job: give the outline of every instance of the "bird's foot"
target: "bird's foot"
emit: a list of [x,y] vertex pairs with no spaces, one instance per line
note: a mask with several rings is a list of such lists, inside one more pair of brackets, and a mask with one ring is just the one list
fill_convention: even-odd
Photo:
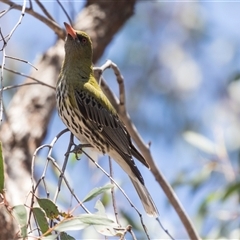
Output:
[[74,153],[76,157],[77,160],[78,158],[78,154],[82,154],[82,149],[88,147],[92,147],[92,145],[87,143],[85,144],[78,144],[80,145],[73,144],[74,147],[73,150],[66,152],[65,155],[72,153]]

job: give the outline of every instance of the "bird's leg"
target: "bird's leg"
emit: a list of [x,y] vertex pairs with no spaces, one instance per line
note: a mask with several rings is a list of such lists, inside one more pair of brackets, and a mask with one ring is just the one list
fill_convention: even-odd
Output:
[[80,144],[78,145],[74,144],[74,149],[69,152],[72,153],[77,153],[81,154],[82,153],[82,149],[84,148],[88,148],[92,147],[92,145],[88,143],[84,144]]
[[82,150],[83,148],[92,147],[92,145],[87,143],[85,144],[81,144],[77,145],[74,143],[72,143],[72,146],[74,146],[73,150],[70,151],[65,153],[65,155],[70,153],[74,153],[76,157],[77,160],[78,158],[78,156],[77,155],[82,153]]

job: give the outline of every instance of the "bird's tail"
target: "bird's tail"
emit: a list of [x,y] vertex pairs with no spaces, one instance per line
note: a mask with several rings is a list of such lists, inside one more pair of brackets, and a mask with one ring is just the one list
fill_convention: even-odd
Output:
[[134,179],[130,178],[140,198],[144,208],[147,214],[151,216],[157,217],[159,214],[157,209],[146,187],[136,178]]

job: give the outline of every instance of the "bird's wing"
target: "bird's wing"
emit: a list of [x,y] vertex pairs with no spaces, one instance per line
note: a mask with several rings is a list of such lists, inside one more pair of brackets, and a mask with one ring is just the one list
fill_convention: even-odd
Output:
[[84,91],[80,90],[75,90],[75,98],[79,109],[83,115],[86,121],[90,123],[92,128],[101,136],[107,141],[109,145],[115,149],[122,158],[128,161],[129,166],[131,166],[132,171],[139,177],[139,171],[136,172],[135,162],[132,159],[132,151],[134,151],[133,155],[135,156],[139,154],[142,157],[139,159],[144,165],[148,167],[148,166],[144,158],[140,154],[140,153],[136,154],[136,149],[133,145],[130,138],[129,134],[125,127],[119,119],[117,115],[111,112],[92,96]]

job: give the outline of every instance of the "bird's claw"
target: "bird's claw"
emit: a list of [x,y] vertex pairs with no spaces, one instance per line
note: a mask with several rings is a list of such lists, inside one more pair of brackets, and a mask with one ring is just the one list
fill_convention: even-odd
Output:
[[71,150],[65,153],[65,155],[72,153],[74,153],[76,157],[76,159],[78,159],[77,155],[80,154],[82,154],[82,149],[88,147],[92,147],[92,145],[87,143],[88,144],[83,144],[75,145],[74,143],[74,148]]

